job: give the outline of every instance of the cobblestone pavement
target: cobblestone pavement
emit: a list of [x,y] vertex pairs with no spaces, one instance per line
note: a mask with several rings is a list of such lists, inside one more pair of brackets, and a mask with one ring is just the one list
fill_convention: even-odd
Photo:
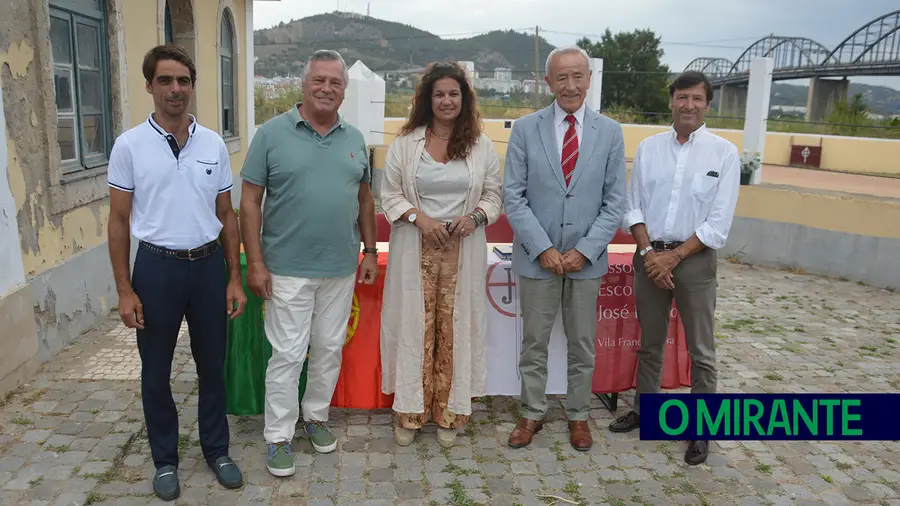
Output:
[[[220,487],[200,456],[196,418],[196,380],[186,334],[181,337],[175,361],[172,384],[181,410],[182,495],[177,504],[217,505],[248,504],[495,505],[568,504],[645,505],[692,504],[727,505],[900,504],[900,446],[897,442],[833,443],[713,443],[707,464],[692,468],[683,463],[684,443],[640,442],[637,433],[618,435],[605,430],[614,415],[597,402],[591,420],[596,445],[588,453],[575,452],[568,443],[561,398],[554,398],[548,424],[528,449],[512,450],[505,443],[518,411],[514,400],[496,397],[478,402],[474,420],[453,449],[441,450],[431,427],[411,447],[399,448],[393,443],[389,412],[332,410],[332,423],[342,444],[333,454],[316,455],[304,439],[295,444],[297,472],[293,478],[277,479],[266,473],[261,416],[232,418],[232,455],[245,472],[246,486],[231,492]],[[0,505],[155,504],[150,482],[152,471],[139,394],[139,361],[132,334],[111,316],[48,363],[35,379],[8,398],[0,413]],[[787,271],[737,265],[721,261],[717,332],[721,391],[823,392],[900,390],[897,341],[900,336],[900,296],[884,290]],[[631,394],[621,395],[619,413],[627,410]]]

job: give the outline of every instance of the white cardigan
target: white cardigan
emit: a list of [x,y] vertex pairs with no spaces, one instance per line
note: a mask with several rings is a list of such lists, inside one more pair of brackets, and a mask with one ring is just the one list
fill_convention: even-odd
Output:
[[[396,221],[411,208],[421,209],[415,177],[425,145],[425,127],[419,127],[410,134],[396,138],[388,150],[381,192],[381,205],[387,218],[392,224],[388,262],[384,286],[380,338],[382,369],[382,393],[395,395],[393,409],[400,413],[424,413],[422,374],[424,350],[424,299],[420,274],[421,234],[415,225]],[[486,379],[486,365],[484,346],[487,327],[487,300],[486,293],[487,247],[484,227],[478,227],[471,235],[462,239],[460,251],[459,273],[453,310],[453,377],[447,409],[454,414],[471,415],[471,398],[484,395]],[[488,224],[496,222],[503,207],[499,159],[488,136],[482,133],[465,160],[471,176],[466,202],[466,214],[479,207],[487,214]]]

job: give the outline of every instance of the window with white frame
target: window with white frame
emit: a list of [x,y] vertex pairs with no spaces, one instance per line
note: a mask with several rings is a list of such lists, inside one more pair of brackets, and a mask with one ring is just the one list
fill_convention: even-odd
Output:
[[221,79],[221,133],[224,138],[236,136],[235,107],[235,81],[236,71],[234,63],[235,41],[233,20],[230,10],[226,8],[223,12],[221,22],[219,51]]
[[61,160],[60,173],[64,175],[101,166],[107,164],[112,139],[111,96],[107,40],[107,29],[106,0],[50,0],[50,33],[53,68],[53,77],[58,124],[57,134]]

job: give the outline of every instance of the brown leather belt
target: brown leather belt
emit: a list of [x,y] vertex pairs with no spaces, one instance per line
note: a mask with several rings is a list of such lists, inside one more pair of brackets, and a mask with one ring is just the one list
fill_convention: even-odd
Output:
[[140,241],[139,246],[153,253],[168,257],[184,260],[195,261],[206,257],[210,255],[221,247],[219,241],[212,241],[199,247],[193,249],[179,250],[175,250],[155,245],[144,241]]
[[679,246],[683,244],[683,242],[672,242],[656,241],[652,241],[650,246],[657,250],[673,250]]

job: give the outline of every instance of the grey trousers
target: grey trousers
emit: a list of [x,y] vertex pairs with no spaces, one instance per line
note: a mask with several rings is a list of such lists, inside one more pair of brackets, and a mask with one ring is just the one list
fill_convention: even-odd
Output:
[[664,354],[673,296],[683,322],[688,349],[692,364],[692,393],[716,393],[717,378],[714,336],[714,315],[716,304],[717,272],[717,259],[716,250],[707,248],[682,261],[673,271],[675,290],[660,289],[649,277],[644,269],[643,258],[636,253],[634,259],[634,279],[637,315],[641,329],[641,346],[637,353],[638,359],[637,382],[634,406],[635,412],[640,413],[640,394],[659,392]]
[[597,320],[597,301],[602,279],[574,280],[564,276],[555,276],[546,280],[526,278],[519,276],[520,301],[523,313],[523,344],[520,360],[522,417],[540,421],[546,414],[548,407],[546,396],[548,348],[552,328],[561,305],[563,325],[567,342],[567,418],[571,421],[588,420],[595,360],[595,343]]

